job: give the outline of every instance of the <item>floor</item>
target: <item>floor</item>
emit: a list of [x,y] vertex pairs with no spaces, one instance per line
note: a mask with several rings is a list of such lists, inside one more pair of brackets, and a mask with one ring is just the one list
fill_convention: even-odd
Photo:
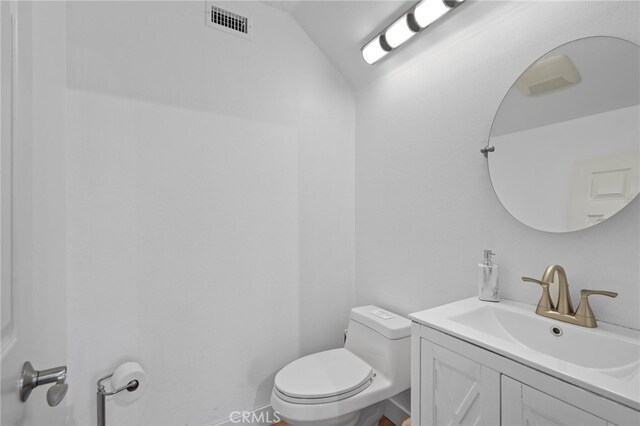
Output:
[[380,420],[378,424],[378,426],[397,426],[387,418],[383,416]]

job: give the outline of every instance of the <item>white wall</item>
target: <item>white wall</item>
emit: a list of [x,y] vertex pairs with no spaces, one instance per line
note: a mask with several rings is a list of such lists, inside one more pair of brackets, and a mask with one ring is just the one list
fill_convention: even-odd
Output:
[[491,122],[501,100],[520,73],[543,54],[561,44],[584,36],[607,35],[622,37],[638,43],[639,4],[632,2],[469,2],[385,60],[376,80],[357,92],[356,191],[356,303],[377,303],[406,314],[477,294],[477,263],[481,262],[483,248],[496,251],[504,297],[536,305],[540,295],[540,288],[522,283],[520,276],[540,277],[548,264],[559,263],[567,270],[575,304],[581,287],[620,291],[618,299],[593,298],[593,310],[600,319],[640,329],[640,231],[638,198],[612,219],[593,228],[569,234],[553,234],[532,230],[511,217],[502,207],[492,189],[485,160],[479,152],[488,135]]
[[68,2],[67,7],[67,192],[68,346],[70,373],[69,423],[81,425],[95,421],[95,380],[129,358],[140,362],[148,371],[150,386],[147,394],[133,406],[120,407],[108,402],[108,424],[208,424],[227,419],[230,412],[268,405],[274,374],[289,361],[316,350],[340,346],[349,308],[353,305],[353,221],[355,101],[349,86],[289,16],[258,2],[231,2],[227,8],[254,17],[254,38],[251,42],[204,26],[204,1],[192,2]]

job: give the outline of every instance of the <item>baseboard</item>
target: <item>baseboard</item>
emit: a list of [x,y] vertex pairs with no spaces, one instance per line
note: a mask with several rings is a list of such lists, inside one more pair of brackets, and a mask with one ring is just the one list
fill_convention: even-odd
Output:
[[384,416],[388,418],[392,422],[397,425],[401,425],[401,424],[406,418],[410,416],[410,390],[408,390],[388,399],[385,407]]

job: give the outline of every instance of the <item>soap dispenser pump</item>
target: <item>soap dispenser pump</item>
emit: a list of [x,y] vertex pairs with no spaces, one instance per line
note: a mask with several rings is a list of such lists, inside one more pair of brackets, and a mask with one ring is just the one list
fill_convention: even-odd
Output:
[[499,302],[498,281],[498,265],[494,265],[492,258],[495,254],[490,250],[484,250],[484,262],[478,265],[479,269],[478,298],[484,301]]

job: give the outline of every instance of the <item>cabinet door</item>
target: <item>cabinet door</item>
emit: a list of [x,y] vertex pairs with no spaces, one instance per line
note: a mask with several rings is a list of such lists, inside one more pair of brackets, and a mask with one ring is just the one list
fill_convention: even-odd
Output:
[[498,425],[500,421],[500,374],[496,371],[435,344],[427,340],[421,339],[421,396],[420,425]]
[[524,425],[528,426],[547,425],[551,426],[560,425],[578,425],[582,426],[607,425],[606,421],[565,402],[530,387],[503,375],[501,380],[502,388],[502,425]]

